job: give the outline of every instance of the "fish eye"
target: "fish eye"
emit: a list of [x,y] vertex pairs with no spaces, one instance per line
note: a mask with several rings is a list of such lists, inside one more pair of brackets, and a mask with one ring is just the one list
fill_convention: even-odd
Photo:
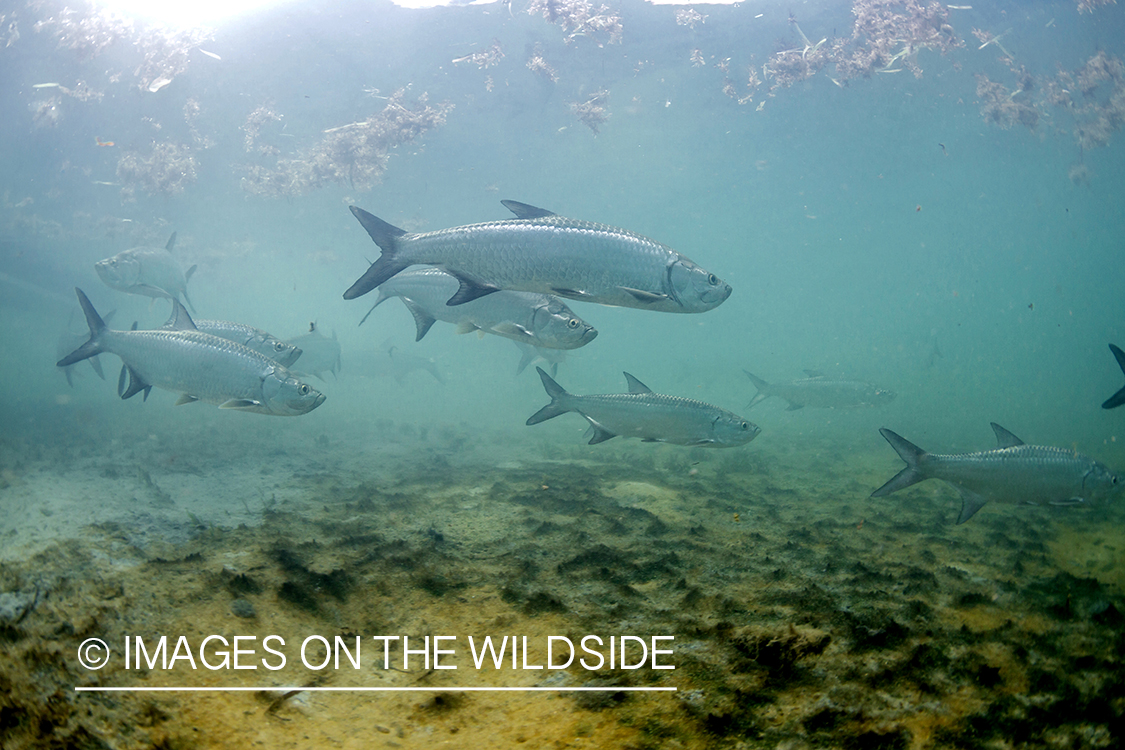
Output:
[[308,395],[311,389],[307,384],[301,384],[299,387],[299,391],[300,395],[305,396],[303,395]]
[[579,326],[579,322],[575,319],[574,320],[573,318],[569,320],[567,324],[569,328],[574,329],[578,327]]
[[708,283],[713,286],[717,285],[719,280],[716,275],[712,273],[708,275]]
[[285,348],[285,344],[279,341],[274,344],[275,351],[283,351]]
[[741,429],[745,431],[749,429],[749,423],[745,421],[744,421],[742,422],[741,423]]

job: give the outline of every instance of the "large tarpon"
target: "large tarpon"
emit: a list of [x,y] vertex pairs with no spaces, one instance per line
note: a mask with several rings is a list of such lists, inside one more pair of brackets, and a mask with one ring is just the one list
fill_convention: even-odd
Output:
[[881,497],[930,478],[942,479],[959,491],[963,502],[957,524],[966,522],[989,501],[1015,503],[1068,505],[1107,498],[1121,488],[1119,477],[1099,462],[1070,450],[1052,447],[1029,445],[996,423],[990,423],[998,440],[997,449],[960,454],[930,454],[888,429],[879,429],[881,433],[908,466],[873,493],[871,497]]
[[538,293],[502,291],[455,306],[446,305],[446,301],[458,291],[459,283],[455,278],[437,267],[417,267],[401,272],[378,287],[379,296],[372,310],[388,299],[400,297],[416,321],[416,341],[421,340],[437,320],[452,323],[457,326],[457,333],[485,332],[501,336],[534,346],[561,349],[574,349],[585,345],[597,337],[597,331],[578,316],[557,297]]
[[[197,401],[213,403],[224,409],[234,409],[272,415],[291,416],[304,414],[318,407],[326,399],[323,395],[298,379],[283,365],[240,344],[196,330],[189,316],[177,299],[172,299],[176,314],[173,329],[116,331],[108,328],[83,292],[75,289],[90,329],[90,339],[56,364],[61,368],[101,353],[114,353],[122,359],[124,365],[118,393],[124,400],[142,391],[146,399],[152,386],[180,393],[177,405]],[[129,385],[125,386],[125,374],[129,375]]]
[[557,295],[572,300],[666,312],[691,313],[704,312],[721,304],[732,293],[729,285],[671,248],[638,234],[604,224],[565,218],[546,210],[507,199],[501,202],[518,218],[455,227],[426,233],[408,233],[352,205],[351,210],[383,253],[343,295],[349,300],[367,293],[413,264],[438,266],[458,279],[459,289],[446,304],[459,305],[501,289]]
[[[1102,409],[1111,409],[1125,404],[1125,387],[1123,387],[1114,394],[1102,404]],[[1111,351],[1115,357],[1118,364],[1125,374],[1125,353],[1118,347],[1112,344],[1109,344]]]
[[186,284],[196,269],[194,265],[185,273],[171,254],[177,235],[173,232],[165,248],[147,247],[135,247],[95,263],[95,270],[104,283],[119,291],[157,298],[180,299],[194,309],[187,295]]
[[580,396],[567,392],[541,368],[536,367],[551,402],[526,420],[526,425],[532,425],[574,411],[586,418],[593,432],[589,444],[596,444],[617,436],[641,438],[645,442],[663,442],[690,446],[731,447],[748,443],[759,434],[759,427],[726,410],[696,400],[655,393],[629,373],[625,373],[630,393]]
[[[292,366],[302,354],[302,349],[290,343],[279,340],[267,332],[245,324],[221,320],[195,319],[194,323],[197,330],[239,343],[269,358],[286,367]],[[165,325],[168,329],[175,324],[175,313]]]
[[806,371],[808,378],[782,383],[769,383],[745,370],[745,374],[751,379],[758,391],[747,408],[751,407],[772,396],[778,396],[789,403],[788,410],[796,410],[807,406],[815,408],[835,408],[876,406],[888,403],[896,397],[895,392],[865,382],[833,379],[813,371]]

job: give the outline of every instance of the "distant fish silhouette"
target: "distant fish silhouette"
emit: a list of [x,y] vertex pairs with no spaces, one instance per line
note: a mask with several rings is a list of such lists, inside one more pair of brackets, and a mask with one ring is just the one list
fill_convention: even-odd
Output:
[[[1125,404],[1125,387],[1124,386],[1102,404],[1102,409],[1111,409]],[[1114,355],[1118,364],[1125,374],[1125,353],[1118,347],[1113,344],[1109,344],[1110,349]]]

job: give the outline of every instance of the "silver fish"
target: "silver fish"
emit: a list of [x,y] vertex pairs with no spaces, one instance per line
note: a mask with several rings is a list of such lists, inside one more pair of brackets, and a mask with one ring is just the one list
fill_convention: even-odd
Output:
[[574,313],[568,306],[556,297],[537,293],[502,291],[456,306],[448,306],[444,302],[457,292],[459,284],[455,278],[440,269],[432,267],[417,267],[405,271],[380,285],[378,298],[372,311],[386,300],[395,297],[400,297],[416,321],[416,341],[421,340],[437,320],[456,324],[458,333],[484,332],[494,334],[539,347],[562,349],[577,349],[597,337],[597,331]]
[[667,312],[690,313],[704,312],[721,304],[731,294],[730,286],[671,248],[635,233],[608,225],[565,218],[546,210],[506,199],[503,203],[518,218],[461,226],[425,233],[408,233],[352,205],[351,210],[383,253],[344,294],[345,300],[360,297],[413,264],[438,266],[458,279],[459,289],[446,304],[459,305],[501,289],[557,295],[568,299]]
[[[232,341],[239,343],[269,358],[286,367],[291,367],[302,354],[302,350],[298,347],[278,339],[267,332],[245,324],[219,320],[195,319],[194,323],[197,330]],[[175,323],[175,315],[163,327],[168,328]]]
[[171,254],[177,234],[173,232],[165,248],[145,247],[132,248],[95,263],[95,270],[104,283],[115,290],[156,298],[180,299],[194,310],[187,295],[186,284],[196,269],[194,265],[185,273]]
[[[181,393],[177,405],[198,401],[217,404],[221,409],[233,409],[280,416],[293,416],[307,413],[322,404],[325,396],[299,380],[284,366],[240,344],[196,330],[188,314],[178,300],[172,299],[177,316],[173,329],[119,331],[109,329],[81,289],[75,289],[90,329],[89,341],[56,363],[61,368],[101,353],[117,354],[124,364],[118,386],[119,395],[125,400],[142,391],[146,400],[152,386]],[[126,373],[129,377],[128,388],[125,384]]]
[[596,444],[617,436],[641,438],[643,442],[662,442],[691,446],[730,447],[748,443],[759,434],[759,427],[730,412],[696,400],[653,393],[649,388],[628,373],[624,373],[629,386],[629,393],[579,396],[567,392],[540,368],[536,367],[551,402],[526,420],[526,425],[533,425],[571,411],[577,412],[588,420],[593,434],[588,444]]
[[335,333],[329,338],[320,333],[315,322],[311,322],[308,333],[289,339],[285,342],[302,350],[300,373],[309,374],[323,380],[322,373],[331,371],[335,378],[341,367],[341,349]]
[[[1125,387],[1123,387],[1114,394],[1102,404],[1102,409],[1111,409],[1125,404]],[[1115,357],[1118,364],[1125,374],[1125,353],[1118,347],[1112,344],[1109,344],[1111,351]]]
[[963,501],[957,524],[966,522],[989,501],[1016,503],[1068,505],[1107,498],[1120,489],[1119,477],[1101,463],[1073,451],[1052,447],[1028,445],[997,423],[990,423],[999,443],[996,449],[962,454],[930,454],[885,427],[879,431],[908,465],[871,495],[881,497],[930,478],[942,479],[960,492]]
[[747,409],[772,396],[778,396],[789,403],[788,410],[796,410],[807,406],[815,408],[832,408],[876,406],[888,403],[896,397],[896,393],[865,382],[832,379],[813,371],[805,371],[811,377],[784,383],[769,383],[744,369],[745,373],[753,382],[757,390]]
[[380,352],[377,352],[375,365],[371,370],[374,375],[391,375],[399,385],[405,384],[412,372],[427,371],[443,386],[446,382],[444,375],[432,359],[426,358],[407,352],[396,346],[391,346]]

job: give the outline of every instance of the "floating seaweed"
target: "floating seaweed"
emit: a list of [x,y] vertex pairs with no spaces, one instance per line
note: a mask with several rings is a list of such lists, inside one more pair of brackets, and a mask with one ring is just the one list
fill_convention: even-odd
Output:
[[[321,140],[292,159],[279,159],[274,167],[255,165],[241,168],[247,173],[242,179],[242,189],[250,194],[274,197],[301,195],[333,183],[346,184],[355,189],[366,190],[378,184],[389,159],[389,151],[395,147],[412,141],[427,131],[442,124],[453,105],[447,101],[435,106],[429,106],[424,93],[412,108],[404,105],[404,89],[391,96],[384,110],[364,120],[325,130]],[[253,113],[243,128],[247,135],[247,147],[252,147],[262,123],[279,117],[263,107]],[[277,152],[263,146],[258,149],[264,153]]]
[[682,9],[676,11],[675,20],[677,25],[687,26],[691,29],[695,28],[696,24],[701,24],[705,22],[707,16],[699,13],[693,9]]
[[595,134],[599,133],[600,126],[608,120],[609,116],[607,105],[609,93],[607,90],[599,90],[584,102],[572,102],[569,109],[576,117],[590,128]]
[[551,23],[560,26],[566,34],[564,41],[569,44],[580,36],[591,37],[599,46],[620,42],[622,35],[621,16],[603,4],[595,11],[589,0],[532,0],[527,11],[531,15],[540,14]]
[[138,187],[150,194],[170,196],[178,194],[196,180],[197,161],[188,147],[168,141],[154,143],[147,153],[134,150],[125,151],[118,162],[116,174],[123,187],[121,193],[124,200],[133,200]]
[[526,64],[528,69],[552,83],[556,83],[559,79],[555,69],[545,60],[541,47],[536,44]]
[[494,39],[491,45],[486,50],[459,57],[452,60],[454,64],[466,62],[477,65],[479,69],[484,69],[492,67],[499,64],[500,60],[505,56],[498,40]]

